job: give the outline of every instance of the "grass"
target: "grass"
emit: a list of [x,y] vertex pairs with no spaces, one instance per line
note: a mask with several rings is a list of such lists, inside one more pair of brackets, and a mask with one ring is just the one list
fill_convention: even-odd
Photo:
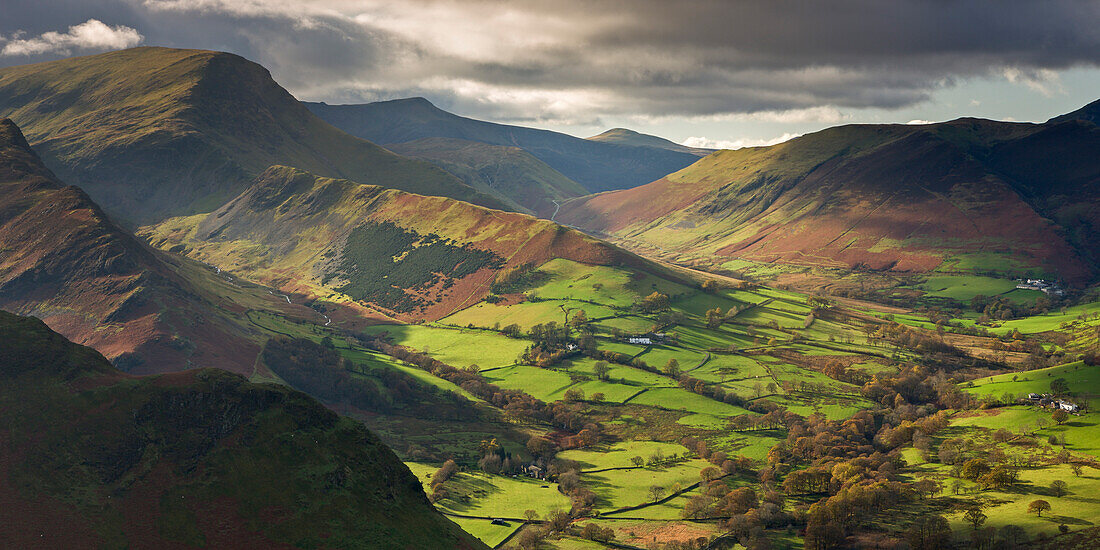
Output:
[[396,344],[406,346],[418,351],[425,351],[433,357],[445,363],[461,368],[476,364],[484,369],[512,365],[529,344],[528,341],[509,338],[493,331],[470,329],[445,328],[421,325],[378,325],[365,328],[365,332],[372,334],[388,333]]
[[681,410],[696,414],[708,414],[716,416],[736,416],[742,414],[751,414],[747,410],[699,395],[680,388],[654,388],[649,390],[632,400],[632,404],[646,405],[673,410]]
[[[1029,393],[1051,393],[1050,383],[1057,378],[1065,378],[1071,393],[1094,395],[1100,394],[1100,366],[1088,366],[1080,361],[1052,367],[1017,373],[1009,373],[973,380],[973,386],[967,385],[963,386],[964,391],[979,396],[989,396],[999,398],[1008,393],[1017,397]],[[1100,400],[1090,396],[1089,402],[1100,406]]]
[[943,275],[929,277],[921,284],[917,288],[923,291],[929,296],[943,297],[963,302],[969,302],[976,295],[995,296],[1007,293],[1015,289],[1017,283],[1013,280],[972,275]]

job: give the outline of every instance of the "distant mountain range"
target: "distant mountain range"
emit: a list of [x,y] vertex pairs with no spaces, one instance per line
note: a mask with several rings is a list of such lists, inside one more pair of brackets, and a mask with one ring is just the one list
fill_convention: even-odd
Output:
[[284,548],[319,547],[403,550],[407,548],[481,549],[486,547],[433,509],[417,479],[378,438],[353,419],[341,418],[304,394],[276,384],[251,384],[240,376],[209,368],[149,377],[133,377],[116,371],[97,351],[70,343],[38,320],[0,312],[0,393],[5,429],[0,430],[0,540],[12,548],[197,547],[230,548]]
[[531,213],[546,218],[552,217],[561,201],[589,194],[587,190],[526,151],[517,147],[487,144],[479,142],[449,138],[426,138],[387,146],[393,151],[402,155],[427,161],[455,175],[479,191],[496,196],[507,203],[512,210]]
[[337,127],[353,135],[387,146],[429,138],[449,138],[502,146],[519,147],[591,192],[629,188],[653,181],[694,162],[706,152],[680,146],[663,139],[619,129],[595,138],[583,139],[556,132],[475,120],[441,110],[423,97],[355,105],[330,105],[323,103],[305,103],[313,113]]
[[853,125],[831,128],[774,146],[717,152],[682,170],[643,186],[576,199],[564,205],[556,219],[616,239],[632,249],[706,267],[727,268],[734,259],[834,267],[882,269],[909,272],[950,271],[1049,276],[1081,284],[1094,280],[1100,252],[1100,129],[1092,122],[1097,103],[1044,124],[1008,123],[966,118],[934,125]]
[[320,174],[421,193],[451,197],[493,207],[505,207],[500,200],[480,193],[453,176],[425,162],[411,160],[338,130],[314,116],[273,80],[265,68],[235,55],[208,51],[145,47],[0,69],[0,116],[15,120],[50,168],[66,181],[81,187],[111,214],[128,223],[148,223],[172,215],[207,212],[244,190],[250,180],[272,164],[292,165]]

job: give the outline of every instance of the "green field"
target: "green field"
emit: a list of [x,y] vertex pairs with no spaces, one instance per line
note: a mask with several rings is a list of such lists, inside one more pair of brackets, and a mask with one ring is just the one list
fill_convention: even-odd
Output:
[[475,329],[456,329],[417,325],[377,325],[366,328],[365,332],[372,334],[387,333],[397,344],[409,347],[417,351],[423,351],[443,362],[460,368],[475,364],[483,368],[492,368],[514,364],[517,358],[530,343],[523,340],[512,339],[495,332]]

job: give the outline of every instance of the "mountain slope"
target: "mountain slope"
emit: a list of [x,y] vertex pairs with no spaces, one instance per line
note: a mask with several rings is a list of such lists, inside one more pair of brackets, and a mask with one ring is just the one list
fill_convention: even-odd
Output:
[[240,371],[250,368],[259,349],[247,331],[228,320],[226,308],[232,307],[214,298],[206,298],[191,282],[178,275],[172,258],[152,249],[112,223],[79,188],[64,186],[40,161],[11,120],[0,120],[0,308],[41,318],[66,337],[97,349],[127,369],[145,373],[153,369],[179,370],[193,366],[211,366]]
[[485,548],[432,508],[415,477],[377,437],[352,420],[341,418],[303,394],[281,386],[250,384],[239,376],[211,369],[141,378],[121,374],[94,350],[72,344],[37,320],[0,312],[0,403],[3,408],[0,433],[0,538],[6,546],[23,548],[184,547],[245,548]]
[[1100,125],[1100,100],[1097,100],[1075,111],[1052,118],[1047,122],[1065,122],[1075,120],[1089,122]]
[[357,105],[329,105],[322,103],[306,103],[307,107],[319,117],[353,135],[386,145],[434,137],[452,138],[522,148],[591,192],[628,188],[647,183],[686,166],[698,159],[697,155],[654,147],[643,147],[587,140],[551,131],[480,121],[459,116],[439,109],[422,97]]
[[588,194],[584,188],[520,148],[494,145],[471,141],[445,138],[427,138],[388,146],[391,150],[399,154],[428,161],[458,177],[479,191],[506,199],[516,210],[534,214],[549,219],[556,211],[555,202]]
[[437,319],[484,299],[499,270],[529,264],[538,265],[552,258],[564,258],[590,264],[652,266],[641,259],[575,231],[527,215],[490,210],[448,198],[424,196],[342,180],[319,177],[294,168],[274,166],[257,178],[249,189],[210,214],[176,218],[139,230],[140,235],[159,248],[176,250],[249,279],[349,307],[360,308],[400,320]]
[[445,195],[496,207],[500,202],[480,194],[452,176],[426,163],[402,158],[368,142],[349,136],[315,117],[272,79],[266,69],[235,55],[208,51],[144,47],[90,56],[0,69],[0,114],[17,122],[45,160],[63,179],[85,189],[93,199],[124,221],[146,223],[171,215],[208,211],[244,190],[249,180],[269,165],[279,163],[298,166],[323,174],[429,194]]
[[856,125],[829,129],[775,146],[718,152],[681,171],[645,186],[578,199],[565,204],[557,220],[621,238],[630,246],[701,265],[716,266],[733,259],[853,268],[858,266],[905,271],[956,270],[1014,274],[1041,273],[1081,283],[1093,278],[1100,216],[1100,129],[1080,122],[1039,125],[961,119],[953,122],[920,126],[892,125]]
[[716,150],[710,149],[690,147],[676,143],[664,138],[647,134],[643,134],[626,128],[613,128],[600,134],[585,139],[592,141],[644,147],[650,147],[691,154],[700,157],[707,156]]

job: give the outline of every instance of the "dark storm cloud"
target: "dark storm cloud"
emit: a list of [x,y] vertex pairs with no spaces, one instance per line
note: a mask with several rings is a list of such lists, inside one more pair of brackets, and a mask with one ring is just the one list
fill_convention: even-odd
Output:
[[[855,0],[838,2],[617,0],[491,1],[271,0],[52,0],[14,3],[0,22],[0,33],[8,43],[19,29],[23,40],[93,20],[138,31],[146,44],[229,50],[268,66],[279,81],[303,98],[333,101],[363,101],[417,94],[472,113],[500,118],[580,121],[603,115],[698,116],[762,112],[795,112],[828,117],[831,108],[902,107],[922,102],[933,92],[966,78],[1004,78],[1040,89],[1057,85],[1057,70],[1100,64],[1100,2],[1075,0],[921,1]],[[50,57],[48,53],[0,57],[1,64],[23,63]]]

